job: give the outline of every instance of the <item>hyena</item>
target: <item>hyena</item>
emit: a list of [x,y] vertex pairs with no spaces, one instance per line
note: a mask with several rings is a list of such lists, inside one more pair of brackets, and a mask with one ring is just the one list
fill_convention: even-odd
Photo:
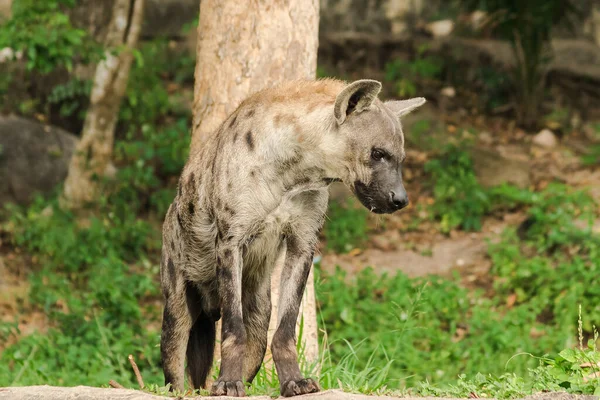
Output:
[[297,360],[295,326],[302,297],[328,203],[328,185],[338,180],[349,186],[364,206],[374,213],[392,213],[406,206],[409,201],[402,180],[402,164],[405,157],[404,138],[399,118],[425,103],[425,98],[383,102],[377,98],[382,84],[373,80],[360,80],[347,84],[337,79],[289,82],[255,93],[242,102],[198,152],[191,154],[181,174],[177,194],[166,215],[163,227],[161,286],[165,302],[161,340],[161,354],[166,384],[177,390],[184,390],[185,358],[194,388],[204,387],[212,365],[217,321],[222,318],[220,375],[211,388],[212,395],[245,396],[244,380],[250,383],[258,372],[267,347],[267,334],[271,311],[270,286],[271,272],[278,256],[284,257],[276,330],[272,339],[271,350],[280,383],[281,394],[285,397],[319,391],[318,383],[302,376]]

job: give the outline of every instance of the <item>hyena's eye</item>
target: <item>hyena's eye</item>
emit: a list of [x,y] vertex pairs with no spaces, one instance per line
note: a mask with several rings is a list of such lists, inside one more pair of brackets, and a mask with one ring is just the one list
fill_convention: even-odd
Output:
[[371,158],[375,161],[380,161],[386,158],[387,153],[384,151],[380,149],[374,148],[371,152]]

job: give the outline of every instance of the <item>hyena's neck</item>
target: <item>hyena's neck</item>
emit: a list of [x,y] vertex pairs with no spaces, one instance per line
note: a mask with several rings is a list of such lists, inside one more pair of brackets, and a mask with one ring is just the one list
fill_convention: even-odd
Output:
[[336,134],[334,129],[335,123],[332,112],[333,104],[324,104],[323,106],[305,114],[287,118],[286,122],[275,118],[274,123],[278,131],[273,133],[277,143],[283,137],[287,143],[283,146],[279,146],[278,152],[284,163],[294,167],[295,172],[301,176],[309,176],[314,180],[346,180],[346,169],[343,157],[346,143],[343,138]]

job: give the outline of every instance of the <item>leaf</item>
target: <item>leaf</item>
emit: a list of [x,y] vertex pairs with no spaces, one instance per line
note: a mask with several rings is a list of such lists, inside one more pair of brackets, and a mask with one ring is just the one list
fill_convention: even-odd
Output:
[[564,349],[566,350],[562,350],[559,354],[559,356],[568,361],[572,363],[576,363],[578,360],[578,353],[576,350],[572,349]]

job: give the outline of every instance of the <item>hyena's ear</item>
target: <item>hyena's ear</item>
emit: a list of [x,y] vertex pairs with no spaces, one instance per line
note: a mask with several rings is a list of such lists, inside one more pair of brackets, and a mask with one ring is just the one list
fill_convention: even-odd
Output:
[[334,107],[334,115],[338,123],[341,124],[345,121],[346,117],[353,112],[359,112],[369,107],[376,98],[382,87],[381,83],[377,81],[365,79],[355,81],[346,86],[337,96]]
[[385,107],[386,106],[399,118],[411,112],[415,109],[423,105],[426,101],[426,99],[422,97],[418,97],[405,100],[388,101],[384,102]]

